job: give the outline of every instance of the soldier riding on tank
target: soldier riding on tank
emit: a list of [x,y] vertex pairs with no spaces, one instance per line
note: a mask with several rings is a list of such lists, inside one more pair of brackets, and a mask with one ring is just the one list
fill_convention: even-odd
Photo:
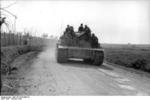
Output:
[[83,32],[84,31],[83,24],[80,24],[79,29],[78,27],[78,32]]
[[100,43],[99,45],[98,39],[93,33],[91,36],[91,30],[86,24],[84,28],[83,29],[83,24],[80,24],[82,25],[78,28],[78,32],[75,32],[73,27],[68,25],[65,31],[65,34],[61,36],[59,41],[57,45],[57,62],[62,63],[64,63],[70,60],[70,58],[74,58],[81,59],[86,62],[87,61],[95,65],[102,65],[104,58],[104,52],[102,48],[100,48]]
[[98,48],[99,46],[98,39],[95,35],[94,32],[91,37],[91,44],[92,48]]
[[84,34],[86,34],[86,40],[89,41],[91,37],[91,32],[90,28],[86,25],[85,24],[84,30]]

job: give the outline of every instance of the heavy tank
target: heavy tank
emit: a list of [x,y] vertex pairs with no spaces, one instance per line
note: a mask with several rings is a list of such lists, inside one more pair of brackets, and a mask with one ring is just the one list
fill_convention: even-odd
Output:
[[83,32],[85,31],[79,32],[74,32],[73,30],[71,31],[65,31],[63,35],[59,38],[57,45],[56,56],[58,64],[59,63],[64,63],[68,62],[71,58],[82,59],[83,59],[83,61],[87,63],[91,63],[95,65],[102,65],[104,58],[104,49],[101,47],[99,41],[98,43],[98,39],[94,34]]

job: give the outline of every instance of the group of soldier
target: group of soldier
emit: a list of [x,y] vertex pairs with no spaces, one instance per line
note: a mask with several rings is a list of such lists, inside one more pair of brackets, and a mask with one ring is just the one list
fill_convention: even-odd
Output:
[[[83,25],[84,24],[81,24],[78,29],[78,32],[81,33],[83,32],[89,34],[90,36],[91,30],[90,29],[86,24],[84,28]],[[65,31],[65,33],[73,33],[74,31],[74,30],[73,26],[67,25],[67,27]]]
[[[82,33],[86,35],[86,41],[91,41],[91,45],[94,49],[95,48],[99,47],[98,39],[93,32],[91,35],[91,29],[86,25],[82,26],[84,25],[82,24],[81,23],[78,29],[78,33]],[[75,34],[73,26],[67,25],[67,27],[64,33],[66,34],[66,33],[70,34],[73,38],[75,35]]]
[[67,25],[67,27],[64,33],[67,34],[68,34],[68,33],[72,35],[70,36],[72,36],[76,35],[74,34],[74,30],[73,26]]

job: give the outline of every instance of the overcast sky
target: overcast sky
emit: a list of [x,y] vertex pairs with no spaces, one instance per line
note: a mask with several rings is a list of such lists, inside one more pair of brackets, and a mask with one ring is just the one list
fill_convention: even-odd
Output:
[[[5,9],[18,16],[16,23],[17,31],[22,31],[25,29],[30,30],[37,33],[35,34],[40,36],[40,35],[44,33],[48,33],[50,35],[55,35],[60,36],[65,28],[67,24],[73,25],[76,31],[80,23],[86,24],[91,28],[92,32],[96,34],[100,40],[100,42],[107,43],[125,43],[146,44],[150,44],[150,1],[148,0],[117,0],[113,1],[109,0],[103,1],[93,0],[95,1],[89,1],[85,0],[81,1],[77,0],[67,1],[60,0],[54,1],[40,1],[36,0],[38,1],[19,1],[14,5]],[[7,16],[7,21],[13,25],[14,21],[13,17],[10,16],[10,15],[3,11],[3,15]],[[2,1],[2,7],[7,7],[7,6],[16,1]]]

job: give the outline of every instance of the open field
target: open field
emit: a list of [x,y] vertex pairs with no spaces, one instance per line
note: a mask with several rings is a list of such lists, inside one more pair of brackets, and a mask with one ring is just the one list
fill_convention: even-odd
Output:
[[142,70],[150,72],[150,45],[135,45],[127,44],[129,45],[125,44],[127,45],[123,44],[125,45],[117,44],[102,44],[102,45],[105,50],[105,59],[108,63],[109,62],[121,65],[128,67],[130,67],[140,70]]

